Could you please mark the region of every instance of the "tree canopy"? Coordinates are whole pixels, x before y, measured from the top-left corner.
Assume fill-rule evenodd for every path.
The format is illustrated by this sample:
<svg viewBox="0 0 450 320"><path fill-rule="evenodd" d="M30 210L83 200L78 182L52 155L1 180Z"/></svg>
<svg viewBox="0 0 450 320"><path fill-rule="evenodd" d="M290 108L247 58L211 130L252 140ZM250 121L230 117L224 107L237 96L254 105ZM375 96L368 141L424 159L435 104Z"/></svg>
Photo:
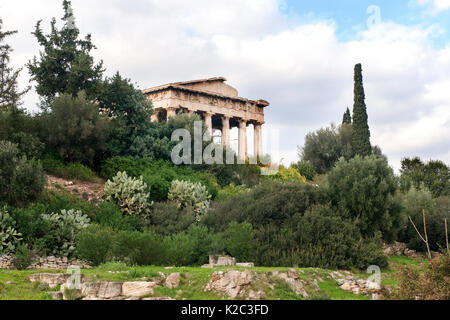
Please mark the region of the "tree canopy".
<svg viewBox="0 0 450 320"><path fill-rule="evenodd" d="M64 0L63 3L64 15L61 20L65 23L61 29L57 29L55 17L51 22L51 30L49 34L44 34L41 25L42 20L38 21L33 33L42 49L38 58L36 57L27 64L32 80L37 82L36 91L43 99L44 104L44 108L49 106L57 95L65 94L69 94L76 97L80 91L84 90L88 99L93 100L97 98L100 92L100 86L104 70L102 60L97 64L94 63L94 59L90 54L92 50L96 48L92 42L90 33L83 39L79 39L80 31L76 26L70 1Z"/></svg>

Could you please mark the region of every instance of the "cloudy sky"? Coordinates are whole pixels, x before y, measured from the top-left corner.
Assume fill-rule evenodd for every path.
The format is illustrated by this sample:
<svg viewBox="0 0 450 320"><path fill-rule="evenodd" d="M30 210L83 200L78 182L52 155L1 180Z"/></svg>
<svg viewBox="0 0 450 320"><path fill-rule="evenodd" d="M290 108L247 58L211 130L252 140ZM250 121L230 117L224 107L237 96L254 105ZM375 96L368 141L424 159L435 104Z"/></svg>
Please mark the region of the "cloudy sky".
<svg viewBox="0 0 450 320"><path fill-rule="evenodd" d="M125 76L130 78L142 89L169 82L220 76L226 77L229 84L237 88L242 97L268 100L272 105L266 109L265 134L280 132L280 157L286 165L297 160L297 146L303 144L305 134L334 122L339 124L346 107L353 105L353 68L356 63L362 63L372 143L380 146L394 168L398 169L402 156L419 156L425 159L440 159L450 165L450 0L313 0L109 0L72 0L77 25L83 34L91 33L97 49L94 54L97 60L103 59L108 76L118 70ZM62 0L1 0L0 15L4 22L4 28L18 30L19 34L8 39L15 51L12 56L14 66L22 66L40 51L36 40L31 34L37 21L42 19L44 30L49 30L50 18L62 18ZM31 91L23 101L29 110L36 110L37 96ZM25 69L21 78L21 85L25 86L30 79Z"/></svg>

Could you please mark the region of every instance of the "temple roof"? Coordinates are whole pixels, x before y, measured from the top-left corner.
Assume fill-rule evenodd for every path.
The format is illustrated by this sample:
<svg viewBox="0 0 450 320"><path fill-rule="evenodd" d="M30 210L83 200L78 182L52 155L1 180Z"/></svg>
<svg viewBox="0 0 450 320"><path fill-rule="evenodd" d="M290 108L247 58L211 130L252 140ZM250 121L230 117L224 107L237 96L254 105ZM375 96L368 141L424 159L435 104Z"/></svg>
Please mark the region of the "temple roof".
<svg viewBox="0 0 450 320"><path fill-rule="evenodd" d="M149 94L171 89L205 95L218 98L226 99L230 99L242 102L255 104L264 107L271 105L266 101L261 99L257 100L251 100L244 98L238 96L237 90L223 82L228 81L223 77L214 77L216 78L211 78L178 82L171 83L150 88L142 91L145 94ZM215 82L220 83L220 86L226 87L229 94L225 94L208 88L200 88L201 84L211 85Z"/></svg>

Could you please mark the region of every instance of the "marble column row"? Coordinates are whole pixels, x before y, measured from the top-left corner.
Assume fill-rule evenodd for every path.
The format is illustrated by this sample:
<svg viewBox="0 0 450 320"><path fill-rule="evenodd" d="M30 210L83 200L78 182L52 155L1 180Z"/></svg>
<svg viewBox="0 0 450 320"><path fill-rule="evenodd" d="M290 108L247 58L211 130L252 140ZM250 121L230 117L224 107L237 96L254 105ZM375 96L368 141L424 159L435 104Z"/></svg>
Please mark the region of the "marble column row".
<svg viewBox="0 0 450 320"><path fill-rule="evenodd" d="M238 120L239 125L238 126L239 130L238 137L238 155L239 159L244 160L247 158L248 154L247 127L250 122L243 119ZM262 156L262 124L253 122L254 124L254 155ZM222 143L224 147L230 147L230 128L231 130L230 122L231 118L228 116L222 116L222 126L221 130L222 134ZM212 120L213 114L205 112L204 117L205 125L211 137L212 137L213 133L213 127ZM177 112L175 108L167 108L167 120L171 117L175 116ZM157 119L156 115L152 117L152 121ZM191 110L188 110L188 114L195 113Z"/></svg>

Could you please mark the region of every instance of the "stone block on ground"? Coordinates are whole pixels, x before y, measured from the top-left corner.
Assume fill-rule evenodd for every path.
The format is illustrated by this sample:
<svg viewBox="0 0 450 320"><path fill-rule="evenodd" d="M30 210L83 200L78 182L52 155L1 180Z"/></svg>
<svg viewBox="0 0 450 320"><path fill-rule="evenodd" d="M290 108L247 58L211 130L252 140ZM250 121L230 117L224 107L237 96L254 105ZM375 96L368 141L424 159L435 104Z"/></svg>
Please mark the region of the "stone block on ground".
<svg viewBox="0 0 450 320"><path fill-rule="evenodd" d="M125 282L122 286L122 295L128 297L140 297L155 293L154 292L154 288L158 285L154 282Z"/></svg>

